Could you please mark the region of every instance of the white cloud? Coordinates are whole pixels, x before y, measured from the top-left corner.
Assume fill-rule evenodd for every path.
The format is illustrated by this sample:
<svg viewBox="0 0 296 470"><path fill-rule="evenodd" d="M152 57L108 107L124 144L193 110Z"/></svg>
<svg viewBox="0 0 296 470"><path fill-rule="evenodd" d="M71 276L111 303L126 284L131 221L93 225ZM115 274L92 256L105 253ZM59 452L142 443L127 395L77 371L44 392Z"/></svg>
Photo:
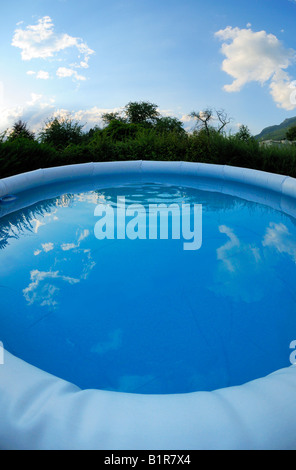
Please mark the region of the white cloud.
<svg viewBox="0 0 296 470"><path fill-rule="evenodd" d="M36 25L30 25L23 29L19 28L15 30L12 42L13 46L21 49L21 55L23 60L28 61L33 59L53 57L55 53L65 49L76 45L77 39L65 34L59 35L54 33L54 26L50 17L46 16L39 20Z"/></svg>
<svg viewBox="0 0 296 470"><path fill-rule="evenodd" d="M42 70L38 72L36 76L37 80L38 79L46 80L49 79L49 73L45 71Z"/></svg>
<svg viewBox="0 0 296 470"><path fill-rule="evenodd" d="M74 120L78 121L85 126L84 130L88 130L96 125L102 127L104 123L101 116L106 113L117 112L121 113L124 108L100 108L96 106L89 108L77 110L72 110L55 107L55 99L36 93L32 93L30 99L24 105L5 109L0 113L0 132L11 127L16 120L21 119L27 122L33 132L38 132L47 120L53 117L57 117L66 118L70 117ZM180 112L179 116L177 115L183 123L186 130L190 131L194 127L195 121L187 115L182 115ZM159 110L162 115L173 116L173 112L159 109Z"/></svg>
<svg viewBox="0 0 296 470"><path fill-rule="evenodd" d="M221 225L219 228L220 233L226 236L228 240L221 246L217 250L217 258L219 262L213 273L213 282L211 290L224 297L231 297L237 300L242 300L247 303L257 301L263 298L270 284L270 280L265 268L262 257L260 247L253 244L249 244L239 237L231 227Z"/></svg>
<svg viewBox="0 0 296 470"><path fill-rule="evenodd" d="M296 106L291 103L290 97L289 86L291 79L286 70L295 61L296 53L294 49L286 49L277 37L264 31L255 32L250 29L233 28L229 26L223 30L218 31L215 36L223 42L222 47L222 52L226 57L222 65L222 69L229 75L234 78L232 83L224 86L225 91L230 92L238 92L248 83L253 82L257 82L263 85L270 81L270 89L272 97L279 107L287 109L292 109Z"/></svg>
<svg viewBox="0 0 296 470"><path fill-rule="evenodd" d="M84 241L90 234L89 230L85 229L84 231L80 233L80 236L77 232L77 236L79 235L78 241L77 244L73 243L63 244L61 245L61 249L64 251L68 251L79 248L82 241Z"/></svg>
<svg viewBox="0 0 296 470"><path fill-rule="evenodd" d="M85 229L80 235L78 241L79 246L80 244L83 240L84 240L89 237L90 233L89 230Z"/></svg>
<svg viewBox="0 0 296 470"><path fill-rule="evenodd" d="M74 68L81 68L85 69L89 67L89 59L94 53L82 39L71 36L65 33L61 34L55 32L53 21L48 15L38 20L37 24L28 26L25 28L18 27L15 31L12 41L13 46L21 49L21 56L23 61L30 61L33 59L47 59L55 57L64 50L71 48L76 50L77 58L77 62L71 65ZM72 69L72 74L63 76L72 77L77 80L85 80L85 76L84 78ZM40 71L35 76L40 79L45 79L49 78L48 72ZM35 75L35 72L29 71L28 75Z"/></svg>
<svg viewBox="0 0 296 470"><path fill-rule="evenodd" d="M61 245L61 249L64 251L69 251L74 249L78 247L79 246L73 243L71 244L65 244Z"/></svg>
<svg viewBox="0 0 296 470"><path fill-rule="evenodd" d="M41 100L43 95L34 93L31 93L31 100L27 102L27 105L32 106L33 106Z"/></svg>
<svg viewBox="0 0 296 470"><path fill-rule="evenodd" d="M233 230L225 226L220 226L219 229L220 233L226 234L229 239L229 241L224 245L218 249L217 250L217 259L223 262L228 271L233 272L235 271L235 267L233 263L233 261L229 255L229 253L233 251L232 250L236 248L236 249L240 247L240 242L238 238L234 233Z"/></svg>
<svg viewBox="0 0 296 470"><path fill-rule="evenodd" d="M10 108L5 108L1 109L0 120L0 131L11 128L14 122L21 119L28 123L33 132L37 132L44 123L53 113L55 109L54 104L54 98L47 98L40 94L35 93L31 93L30 99L24 104L19 106L15 106Z"/></svg>
<svg viewBox="0 0 296 470"><path fill-rule="evenodd" d="M278 107L288 110L292 110L296 108L295 103L292 98L291 82L291 78L288 72L280 71L275 74L274 78L270 84L270 92L275 102L277 103Z"/></svg>
<svg viewBox="0 0 296 470"><path fill-rule="evenodd" d="M296 264L296 243L292 235L289 231L288 227L282 223L278 224L274 223L270 223L270 225L267 229L262 245L266 247L272 247L276 249L280 253L285 253L289 255L293 260Z"/></svg>
<svg viewBox="0 0 296 470"><path fill-rule="evenodd" d="M49 72L41 70L38 72L37 72L30 70L31 71L27 71L27 75L31 76L35 76L37 80L38 79L41 79L46 80L50 78L49 73Z"/></svg>
<svg viewBox="0 0 296 470"><path fill-rule="evenodd" d="M52 243L45 243L47 244L42 244L43 251L46 253L47 253L53 250L54 248L54 244Z"/></svg>
<svg viewBox="0 0 296 470"><path fill-rule="evenodd" d="M68 78L72 77L77 80L79 81L83 81L87 78L83 76L78 74L78 72L72 69L64 67L59 67L56 73L56 75L60 78Z"/></svg>
<svg viewBox="0 0 296 470"><path fill-rule="evenodd" d="M58 292L59 288L51 284L47 283L48 279L52 281L57 280L65 282L71 285L76 284L80 282L80 280L66 276L60 275L58 271L56 272L42 272L38 270L33 270L30 274L30 278L31 282L28 287L23 290L24 296L29 305L33 305L36 302L40 304L40 306L47 306L54 307L58 304L54 298L54 294ZM40 290L40 285L45 282Z"/></svg>
<svg viewBox="0 0 296 470"><path fill-rule="evenodd" d="M115 113L123 110L120 108L112 108L114 109L106 108L101 108L94 106L94 107L84 110L79 110L73 113L73 117L74 119L82 122L86 122L91 125L97 124L99 125L103 125L102 116L103 114L113 112Z"/></svg>

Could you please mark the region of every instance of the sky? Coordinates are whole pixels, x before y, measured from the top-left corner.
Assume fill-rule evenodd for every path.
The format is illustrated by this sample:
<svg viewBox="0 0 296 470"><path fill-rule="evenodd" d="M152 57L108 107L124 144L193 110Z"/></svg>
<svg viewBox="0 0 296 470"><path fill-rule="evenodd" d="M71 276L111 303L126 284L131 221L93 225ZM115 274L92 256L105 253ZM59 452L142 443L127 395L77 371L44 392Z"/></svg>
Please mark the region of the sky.
<svg viewBox="0 0 296 470"><path fill-rule="evenodd" d="M101 124L101 117L104 112L120 110L131 101L148 101L157 105L162 115L176 117L182 120L186 129L191 130L194 123L187 117L192 111L199 112L207 108L224 109L232 120L230 131L236 131L241 124L247 125L253 134L259 133L264 127L281 123L284 119L296 116L296 38L295 34L296 0L58 0L11 0L1 2L0 37L0 131L10 127L18 119L25 120L36 133L51 116L70 115L88 128Z"/></svg>

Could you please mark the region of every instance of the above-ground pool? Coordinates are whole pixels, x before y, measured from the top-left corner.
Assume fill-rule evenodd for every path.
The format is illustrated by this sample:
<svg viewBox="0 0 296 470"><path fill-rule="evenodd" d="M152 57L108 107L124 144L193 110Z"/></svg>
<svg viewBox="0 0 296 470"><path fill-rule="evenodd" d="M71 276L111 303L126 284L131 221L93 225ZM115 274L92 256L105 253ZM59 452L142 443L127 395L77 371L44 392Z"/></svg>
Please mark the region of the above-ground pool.
<svg viewBox="0 0 296 470"><path fill-rule="evenodd" d="M34 172L0 181L0 334L4 347L4 364L0 366L0 448L96 448L108 449L285 448L296 448L295 368L291 366L296 336L296 184L292 178L236 168L182 163L127 162L120 164L93 164ZM110 211L106 226L98 233L98 223Z"/></svg>

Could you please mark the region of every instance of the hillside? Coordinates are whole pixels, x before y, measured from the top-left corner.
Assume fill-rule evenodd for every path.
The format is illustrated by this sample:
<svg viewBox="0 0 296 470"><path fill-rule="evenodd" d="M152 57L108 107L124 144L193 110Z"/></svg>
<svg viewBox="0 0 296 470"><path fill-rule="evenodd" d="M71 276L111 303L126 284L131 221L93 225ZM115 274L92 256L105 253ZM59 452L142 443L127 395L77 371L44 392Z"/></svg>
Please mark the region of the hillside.
<svg viewBox="0 0 296 470"><path fill-rule="evenodd" d="M283 140L286 138L286 134L289 129L294 126L296 126L296 117L291 118L287 119L279 125L276 125L268 127L262 130L260 134L256 136L256 139L261 140L259 141L274 140Z"/></svg>

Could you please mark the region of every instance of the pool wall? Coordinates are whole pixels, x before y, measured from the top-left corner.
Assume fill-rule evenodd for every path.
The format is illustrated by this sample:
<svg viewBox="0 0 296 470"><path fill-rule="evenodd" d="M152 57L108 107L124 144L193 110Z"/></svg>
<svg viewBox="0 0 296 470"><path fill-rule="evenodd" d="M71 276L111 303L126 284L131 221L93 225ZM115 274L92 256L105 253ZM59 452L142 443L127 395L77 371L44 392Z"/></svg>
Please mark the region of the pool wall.
<svg viewBox="0 0 296 470"><path fill-rule="evenodd" d="M277 192L289 197L296 198L296 186L294 178L260 171L251 169L201 163L177 162L134 161L136 162L122 162L90 163L84 164L42 169L6 178L0 180L0 197L39 187L46 184L55 183L71 179L77 179L83 177L103 176L130 175L128 174L164 175L167 177L171 175L188 176L203 179L209 178L217 180L222 184L226 181L249 185Z"/></svg>
<svg viewBox="0 0 296 470"><path fill-rule="evenodd" d="M179 395L138 395L92 390L82 391L74 385L48 374L17 358L4 350L4 364L0 365L0 450L88 449L119 450L192 450L196 449L259 450L296 450L296 366L274 372L268 376L243 385L211 392L201 392ZM0 180L0 198L6 195L19 195L19 199L11 208L3 209L9 213L34 202L34 190L41 186L48 186L53 194L58 183L93 177L103 182L109 178L140 178L153 181L186 181L188 185L203 187L220 192L234 193L250 200L263 203L295 216L296 190L296 180L288 177L246 169L196 163L133 162L111 163L94 163L40 170ZM32 190L32 200L28 195Z"/></svg>

